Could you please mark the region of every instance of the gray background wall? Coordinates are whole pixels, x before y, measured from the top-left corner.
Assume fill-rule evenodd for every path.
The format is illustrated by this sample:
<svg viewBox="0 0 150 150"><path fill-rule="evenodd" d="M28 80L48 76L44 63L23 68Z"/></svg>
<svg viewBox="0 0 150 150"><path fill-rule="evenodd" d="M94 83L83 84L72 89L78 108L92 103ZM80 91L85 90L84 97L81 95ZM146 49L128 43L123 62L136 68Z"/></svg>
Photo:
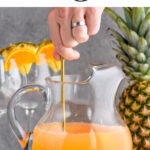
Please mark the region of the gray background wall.
<svg viewBox="0 0 150 150"><path fill-rule="evenodd" d="M39 43L40 42L44 39L48 39L50 38L48 26L47 21L47 15L51 8L0 8L0 48L6 47L8 44L13 43L24 41L30 41L35 43ZM112 49L113 46L112 39L109 32L107 30L108 27L111 27L116 28L116 25L111 20L105 13L103 13L101 23L101 28L99 32L96 36L91 37L88 42L80 45L77 48L81 54L81 58L79 60L66 63L66 72L69 73L73 73L82 71L87 66L89 62L96 63L111 63L119 65L119 64L115 57L115 53ZM15 137L12 132L8 129L8 121L1 117L0 122L0 150L21 150L21 149ZM112 8L114 9L122 15L123 13L121 8Z"/></svg>

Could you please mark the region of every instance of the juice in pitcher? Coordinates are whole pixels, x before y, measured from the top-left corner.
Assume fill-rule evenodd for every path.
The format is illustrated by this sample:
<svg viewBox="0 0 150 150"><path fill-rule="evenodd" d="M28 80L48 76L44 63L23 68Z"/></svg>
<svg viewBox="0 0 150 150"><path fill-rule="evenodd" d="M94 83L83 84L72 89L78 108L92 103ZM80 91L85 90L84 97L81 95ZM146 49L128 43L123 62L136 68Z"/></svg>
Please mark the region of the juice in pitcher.
<svg viewBox="0 0 150 150"><path fill-rule="evenodd" d="M42 124L38 126L35 127L33 135L33 143L32 150L132 150L132 142L131 137L129 131L127 127L117 126L101 126L96 124L80 123L67 123L66 126L66 131L64 132L62 128L62 124L60 123L48 123L46 124Z"/></svg>

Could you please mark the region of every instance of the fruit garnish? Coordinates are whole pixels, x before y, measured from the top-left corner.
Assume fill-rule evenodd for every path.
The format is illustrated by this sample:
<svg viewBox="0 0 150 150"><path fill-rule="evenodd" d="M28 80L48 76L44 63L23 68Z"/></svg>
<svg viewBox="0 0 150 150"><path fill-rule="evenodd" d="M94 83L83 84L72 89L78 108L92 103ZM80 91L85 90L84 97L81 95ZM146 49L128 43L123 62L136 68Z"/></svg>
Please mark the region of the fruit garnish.
<svg viewBox="0 0 150 150"><path fill-rule="evenodd" d="M38 65L45 64L47 63L49 66L53 71L57 72L59 71L61 66L61 62L60 61L56 61L53 56L54 48L54 47L53 43L49 40L44 40L46 41L41 42L39 48L37 52L37 56L39 57Z"/></svg>
<svg viewBox="0 0 150 150"><path fill-rule="evenodd" d="M5 71L8 71L12 69L18 68L21 74L23 75L28 74L31 68L32 64L32 63L36 63L38 62L38 58L36 54L36 52L38 48L39 47L31 43L20 43L18 44L14 44L4 50L3 49L2 55L5 59L4 66Z"/></svg>

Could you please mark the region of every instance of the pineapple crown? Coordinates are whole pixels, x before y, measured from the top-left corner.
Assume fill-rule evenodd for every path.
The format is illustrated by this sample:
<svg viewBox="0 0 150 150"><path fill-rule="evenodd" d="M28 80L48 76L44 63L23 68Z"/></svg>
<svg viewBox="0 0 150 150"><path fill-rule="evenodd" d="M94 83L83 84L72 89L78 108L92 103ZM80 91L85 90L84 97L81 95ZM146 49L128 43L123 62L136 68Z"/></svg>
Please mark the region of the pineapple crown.
<svg viewBox="0 0 150 150"><path fill-rule="evenodd" d="M131 80L138 81L150 81L150 7L145 8L143 7L135 7L133 8L129 7L125 7L123 8L125 17L125 20L114 11L112 9L105 7L105 11L116 23L121 31L122 34L111 28L108 29L112 31L112 36L116 39L117 43L117 44L116 48L112 48L117 52L116 56L121 63L122 64L122 68L125 73Z"/></svg>

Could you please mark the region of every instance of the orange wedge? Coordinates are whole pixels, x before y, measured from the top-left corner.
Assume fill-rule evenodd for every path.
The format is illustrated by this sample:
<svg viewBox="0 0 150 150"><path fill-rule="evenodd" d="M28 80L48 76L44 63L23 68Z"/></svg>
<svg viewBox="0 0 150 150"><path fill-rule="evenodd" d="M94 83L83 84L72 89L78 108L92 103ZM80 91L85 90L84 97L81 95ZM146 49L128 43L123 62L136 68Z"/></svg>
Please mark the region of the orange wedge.
<svg viewBox="0 0 150 150"><path fill-rule="evenodd" d="M38 65L45 64L47 63L52 70L56 72L57 72L59 71L61 67L61 63L60 61L56 61L53 56L54 48L54 47L53 43L49 40L47 40L43 41L40 45L38 50L37 53L38 59L39 57Z"/></svg>
<svg viewBox="0 0 150 150"><path fill-rule="evenodd" d="M2 52L2 56L5 58L4 67L5 71L8 71L15 68L18 68L22 75L28 74L31 68L32 64L32 63L36 63L38 62L38 58L36 54L36 52L38 48L39 47L32 45L34 44L28 43L21 43L13 45L11 47L7 48L8 49Z"/></svg>

